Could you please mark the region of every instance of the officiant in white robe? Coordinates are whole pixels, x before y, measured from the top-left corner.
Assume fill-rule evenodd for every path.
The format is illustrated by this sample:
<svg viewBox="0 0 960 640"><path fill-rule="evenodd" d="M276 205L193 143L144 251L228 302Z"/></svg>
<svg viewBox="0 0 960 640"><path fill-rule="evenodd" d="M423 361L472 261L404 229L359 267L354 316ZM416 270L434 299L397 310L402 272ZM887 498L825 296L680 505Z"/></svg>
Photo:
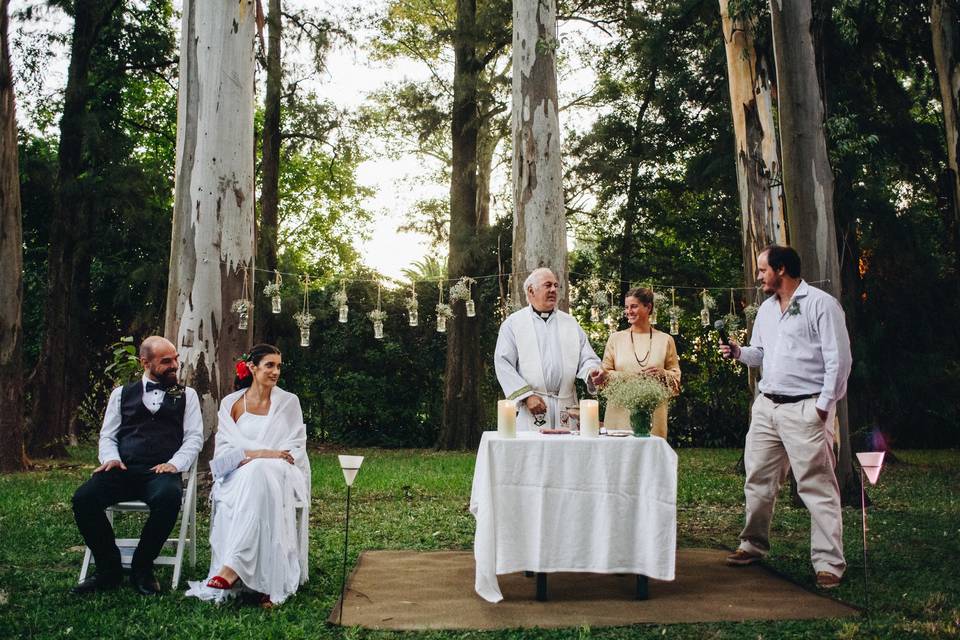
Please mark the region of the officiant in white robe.
<svg viewBox="0 0 960 640"><path fill-rule="evenodd" d="M528 306L510 315L500 327L494 358L497 377L506 398L516 401L518 409L517 431L559 427L562 408L577 405L575 381L578 377L585 381L591 394L604 381L606 374L585 333L575 318L556 308L560 284L550 269L542 268L531 273L524 283Z"/></svg>
<svg viewBox="0 0 960 640"><path fill-rule="evenodd" d="M211 588L211 582L191 582L187 594L207 600L221 601L237 593L240 587L263 594L265 603L279 604L295 592L308 578L307 548L310 496L310 467L306 447L306 431L298 396L273 385L267 392L269 407L264 416L255 413L247 407L247 389L241 389L225 397L220 406L215 444L215 455L210 464L214 480L211 496L213 507L210 536L211 550L210 580L216 579L218 568L229 567L236 575L228 585ZM295 506L302 503L303 512L298 528ZM244 407L235 421L234 408L238 405Z"/></svg>

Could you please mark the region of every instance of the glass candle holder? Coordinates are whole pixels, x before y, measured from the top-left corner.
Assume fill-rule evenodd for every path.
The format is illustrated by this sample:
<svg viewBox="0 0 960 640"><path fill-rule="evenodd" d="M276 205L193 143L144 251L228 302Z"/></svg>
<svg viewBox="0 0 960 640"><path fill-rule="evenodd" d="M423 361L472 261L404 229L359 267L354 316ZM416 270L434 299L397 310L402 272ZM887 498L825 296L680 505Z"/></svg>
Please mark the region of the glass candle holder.
<svg viewBox="0 0 960 640"><path fill-rule="evenodd" d="M418 312L415 308L408 311L409 315L409 326L414 327L418 326Z"/></svg>
<svg viewBox="0 0 960 640"><path fill-rule="evenodd" d="M338 315L338 319L339 323L347 323L348 320L349 310L348 306L346 304L339 306Z"/></svg>
<svg viewBox="0 0 960 640"><path fill-rule="evenodd" d="M446 328L447 318L440 314L437 318L437 326L436 328L437 332L444 333L446 332Z"/></svg>
<svg viewBox="0 0 960 640"><path fill-rule="evenodd" d="M476 313L474 300L470 299L465 302L466 312L467 317L475 317Z"/></svg>
<svg viewBox="0 0 960 640"><path fill-rule="evenodd" d="M308 347L310 344L310 330L309 326L305 327L300 327L300 347Z"/></svg>
<svg viewBox="0 0 960 640"><path fill-rule="evenodd" d="M281 298L279 295L271 296L271 309L273 314L280 314L282 310L281 302Z"/></svg>
<svg viewBox="0 0 960 640"><path fill-rule="evenodd" d="M705 307L700 310L700 317L701 323L703 327L710 327L710 311Z"/></svg>
<svg viewBox="0 0 960 640"><path fill-rule="evenodd" d="M249 318L249 312L245 309L238 312L238 330L247 330L248 326Z"/></svg>
<svg viewBox="0 0 960 640"><path fill-rule="evenodd" d="M373 323L374 331L374 337L379 340L383 339L384 335L383 330L383 321L376 321Z"/></svg>

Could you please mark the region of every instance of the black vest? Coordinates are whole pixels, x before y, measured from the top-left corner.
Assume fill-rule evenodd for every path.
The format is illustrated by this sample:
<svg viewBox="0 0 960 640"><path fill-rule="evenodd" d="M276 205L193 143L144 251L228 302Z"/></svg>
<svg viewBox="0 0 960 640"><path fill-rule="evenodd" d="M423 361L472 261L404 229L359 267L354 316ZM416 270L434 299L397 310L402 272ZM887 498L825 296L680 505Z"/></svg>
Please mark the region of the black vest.
<svg viewBox="0 0 960 640"><path fill-rule="evenodd" d="M185 393L176 398L166 393L164 399L156 413L151 413L143 404L144 385L141 379L123 386L121 394L121 424L117 433L117 439L120 456L124 464L129 465L151 467L155 465L168 462L181 446L183 441L183 425L186 401Z"/></svg>

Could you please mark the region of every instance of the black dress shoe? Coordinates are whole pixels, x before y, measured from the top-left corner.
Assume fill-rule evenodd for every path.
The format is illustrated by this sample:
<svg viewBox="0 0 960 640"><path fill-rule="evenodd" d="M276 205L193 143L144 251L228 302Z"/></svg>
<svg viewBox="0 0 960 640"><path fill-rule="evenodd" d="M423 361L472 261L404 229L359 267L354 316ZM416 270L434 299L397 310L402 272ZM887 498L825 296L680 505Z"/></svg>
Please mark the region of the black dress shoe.
<svg viewBox="0 0 960 640"><path fill-rule="evenodd" d="M120 575L96 573L88 577L78 584L71 588L70 593L76 595L83 595L116 589L119 585L121 581Z"/></svg>
<svg viewBox="0 0 960 640"><path fill-rule="evenodd" d="M141 595L148 596L161 595L160 586L151 569L147 571L134 571L131 575L130 581L135 591Z"/></svg>

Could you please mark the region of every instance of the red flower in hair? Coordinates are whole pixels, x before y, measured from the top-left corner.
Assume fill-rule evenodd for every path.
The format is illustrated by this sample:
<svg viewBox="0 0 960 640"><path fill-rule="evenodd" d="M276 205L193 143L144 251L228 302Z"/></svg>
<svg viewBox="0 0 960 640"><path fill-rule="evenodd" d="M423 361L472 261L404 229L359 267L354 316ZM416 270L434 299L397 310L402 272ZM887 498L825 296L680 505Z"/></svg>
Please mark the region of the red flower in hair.
<svg viewBox="0 0 960 640"><path fill-rule="evenodd" d="M244 360L240 360L235 365L237 377L242 380L246 378L251 375L251 373L246 361Z"/></svg>

